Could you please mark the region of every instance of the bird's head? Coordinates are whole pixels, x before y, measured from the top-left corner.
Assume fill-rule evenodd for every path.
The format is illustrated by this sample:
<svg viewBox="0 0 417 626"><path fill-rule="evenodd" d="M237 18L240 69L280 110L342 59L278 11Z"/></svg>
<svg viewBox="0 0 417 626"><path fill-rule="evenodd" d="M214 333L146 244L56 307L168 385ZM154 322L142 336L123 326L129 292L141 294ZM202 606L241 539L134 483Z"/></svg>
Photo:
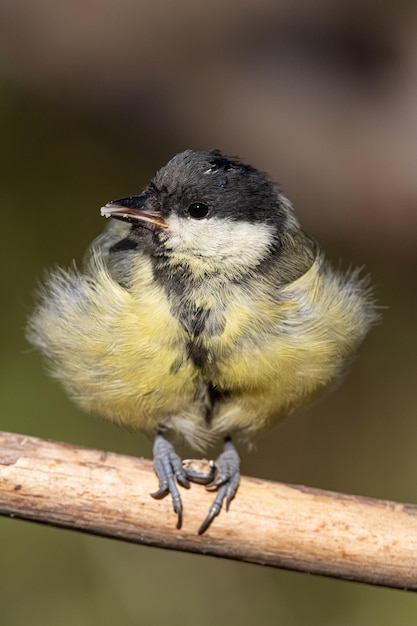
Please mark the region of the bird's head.
<svg viewBox="0 0 417 626"><path fill-rule="evenodd" d="M173 157L155 176L143 193L110 202L102 208L102 215L131 223L129 237L156 257L165 257L173 264L189 266L195 273L216 272L236 276L256 268L272 254L289 231L299 228L290 204L267 175L233 157L224 156L217 150L209 152L199 152L188 150Z"/></svg>

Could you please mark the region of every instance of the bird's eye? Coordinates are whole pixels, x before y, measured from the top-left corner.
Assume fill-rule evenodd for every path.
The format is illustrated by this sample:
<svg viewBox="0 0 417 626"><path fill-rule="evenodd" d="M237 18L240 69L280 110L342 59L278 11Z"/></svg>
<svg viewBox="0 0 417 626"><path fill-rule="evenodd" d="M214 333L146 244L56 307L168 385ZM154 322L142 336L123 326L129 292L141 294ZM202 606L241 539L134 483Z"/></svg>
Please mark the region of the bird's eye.
<svg viewBox="0 0 417 626"><path fill-rule="evenodd" d="M194 218L195 219L202 219L206 217L208 215L209 211L209 207L205 204L201 202L194 202L189 205L188 210L190 217Z"/></svg>

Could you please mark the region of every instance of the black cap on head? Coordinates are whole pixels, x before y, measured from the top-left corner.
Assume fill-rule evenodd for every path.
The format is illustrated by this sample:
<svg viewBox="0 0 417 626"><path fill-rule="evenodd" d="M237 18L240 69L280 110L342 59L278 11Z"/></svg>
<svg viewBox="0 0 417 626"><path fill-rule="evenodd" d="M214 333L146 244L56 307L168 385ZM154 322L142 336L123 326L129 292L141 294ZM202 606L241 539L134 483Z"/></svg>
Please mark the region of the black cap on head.
<svg viewBox="0 0 417 626"><path fill-rule="evenodd" d="M202 152L188 150L174 156L165 166L158 171L146 192L152 195L157 195L163 203L161 211L164 215L173 211L186 216L191 204L196 203L206 204L209 210L207 217L216 216L223 219L247 221L251 223L260 222L277 225L284 220L287 214L282 205L278 188L267 175L244 163L237 157L225 156L218 150Z"/></svg>

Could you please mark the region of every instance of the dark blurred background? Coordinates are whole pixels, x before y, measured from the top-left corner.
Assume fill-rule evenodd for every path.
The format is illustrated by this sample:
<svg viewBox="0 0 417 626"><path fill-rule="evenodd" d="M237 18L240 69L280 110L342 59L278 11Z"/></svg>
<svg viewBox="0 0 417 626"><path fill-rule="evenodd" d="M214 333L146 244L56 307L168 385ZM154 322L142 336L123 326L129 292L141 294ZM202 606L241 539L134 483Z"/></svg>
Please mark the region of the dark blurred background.
<svg viewBox="0 0 417 626"><path fill-rule="evenodd" d="M156 169L180 150L222 148L269 172L293 201L304 228L318 239L336 263L363 265L372 276L377 298L383 306L383 323L372 330L344 384L314 407L295 416L258 444L257 454L243 453L243 473L351 493L411 502L417 502L416 298L417 232L417 14L416 3L312 0L308 3L262 0L221 2L115 0L61 3L50 0L0 0L0 115L2 166L0 175L2 296L1 300L1 429L150 457L150 445L144 438L82 414L45 374L39 357L25 344L24 327L34 288L45 267L81 260L86 247L105 225L98 210L107 200L139 192ZM0 600L2 625L62 626L213 623L342 626L410 624L417 620L417 604L409 593L126 544L14 520L0 519Z"/></svg>

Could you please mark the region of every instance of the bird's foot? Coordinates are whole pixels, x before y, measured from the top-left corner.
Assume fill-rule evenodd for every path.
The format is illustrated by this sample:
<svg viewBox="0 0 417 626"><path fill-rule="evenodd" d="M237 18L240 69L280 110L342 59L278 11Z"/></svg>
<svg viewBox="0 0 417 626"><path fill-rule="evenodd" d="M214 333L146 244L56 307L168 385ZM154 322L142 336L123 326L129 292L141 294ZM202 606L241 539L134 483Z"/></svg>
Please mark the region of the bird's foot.
<svg viewBox="0 0 417 626"><path fill-rule="evenodd" d="M211 490L217 490L217 494L211 506L208 514L198 530L199 535L204 533L221 510L224 500L226 505L226 512L228 509L231 501L235 495L239 485L240 479L240 460L231 438L226 438L223 451L214 462L215 470L214 478L210 483L206 485L206 489Z"/></svg>
<svg viewBox="0 0 417 626"><path fill-rule="evenodd" d="M182 503L180 494L177 486L177 482L185 488L189 488L190 484L180 458L175 451L173 445L166 440L160 433L155 438L153 449L154 469L159 481L159 489L150 495L156 499L162 499L171 492L174 511L177 515L177 529L181 528L182 524Z"/></svg>

